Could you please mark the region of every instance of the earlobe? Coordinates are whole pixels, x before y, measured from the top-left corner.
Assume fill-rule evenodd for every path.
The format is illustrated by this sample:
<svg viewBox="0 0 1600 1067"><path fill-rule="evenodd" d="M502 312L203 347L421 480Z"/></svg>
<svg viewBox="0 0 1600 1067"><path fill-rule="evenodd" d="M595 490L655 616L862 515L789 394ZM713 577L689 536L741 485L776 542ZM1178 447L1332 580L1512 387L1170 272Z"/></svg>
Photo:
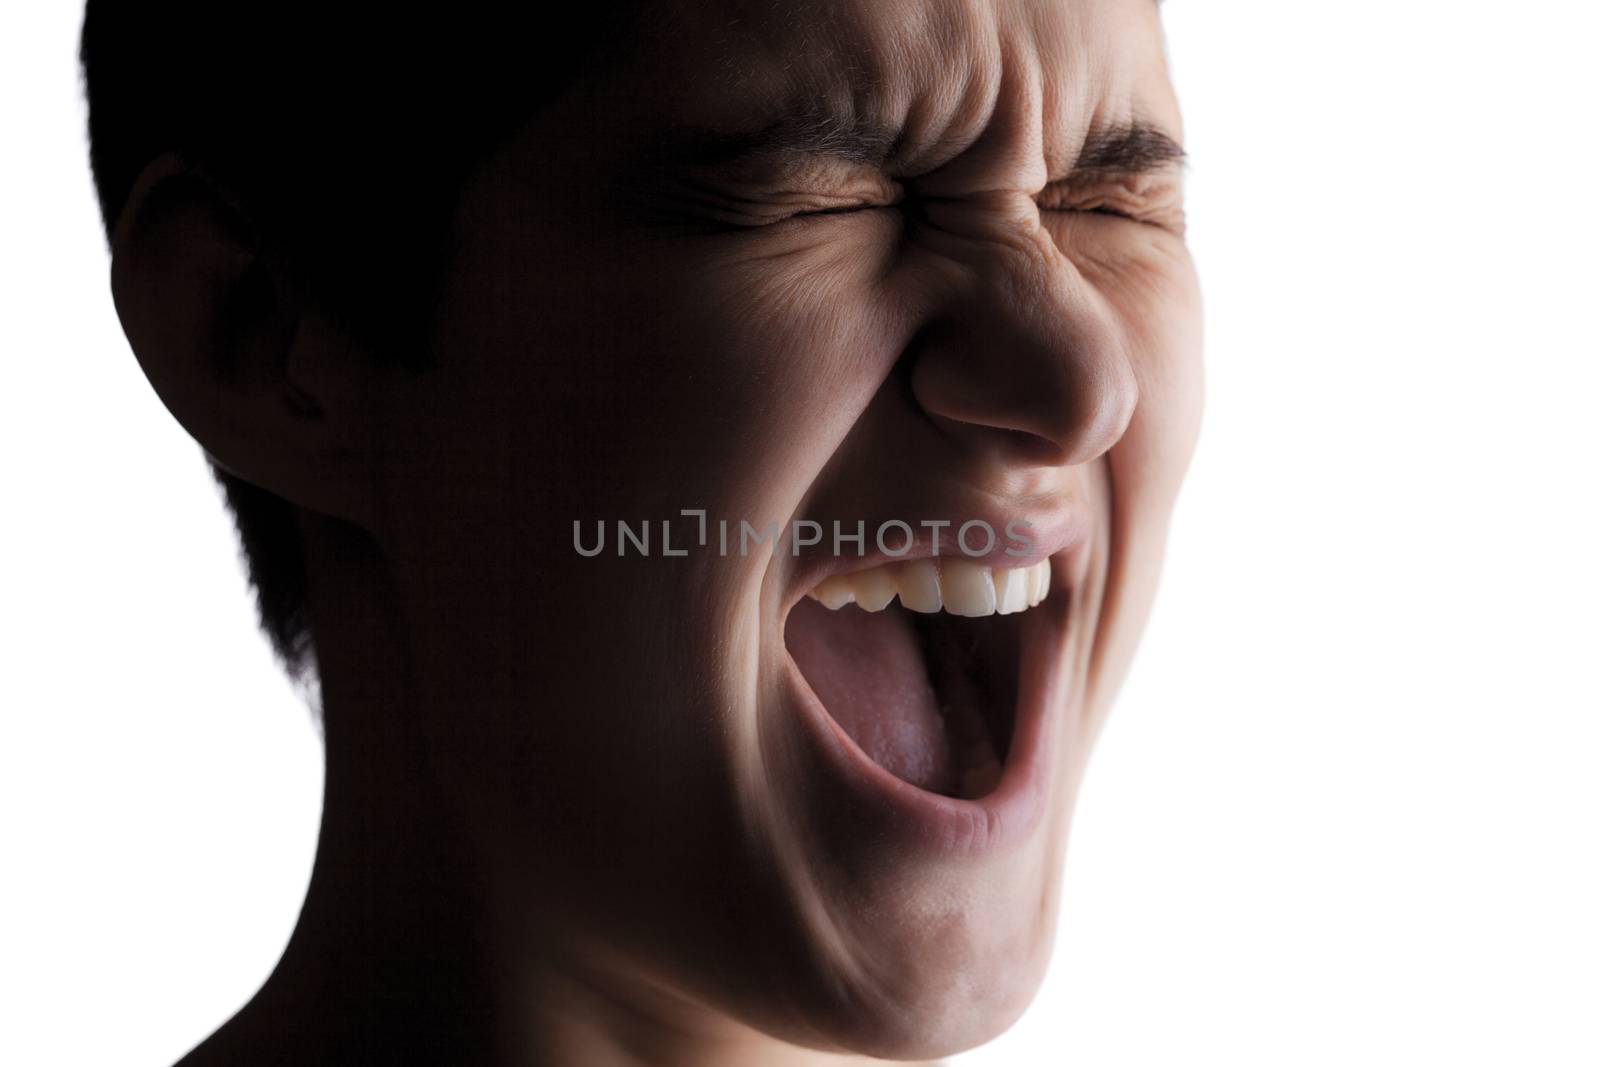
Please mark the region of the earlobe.
<svg viewBox="0 0 1600 1067"><path fill-rule="evenodd" d="M363 524L371 458L359 452L377 438L351 423L365 417L361 405L347 397L318 395L320 391L350 388L350 345L295 294L262 251L251 221L225 188L169 152L149 163L132 189L111 236L111 279L114 301L127 338L146 375L169 411L220 465L244 479L307 509ZM329 375L295 370L336 367L343 373Z"/></svg>

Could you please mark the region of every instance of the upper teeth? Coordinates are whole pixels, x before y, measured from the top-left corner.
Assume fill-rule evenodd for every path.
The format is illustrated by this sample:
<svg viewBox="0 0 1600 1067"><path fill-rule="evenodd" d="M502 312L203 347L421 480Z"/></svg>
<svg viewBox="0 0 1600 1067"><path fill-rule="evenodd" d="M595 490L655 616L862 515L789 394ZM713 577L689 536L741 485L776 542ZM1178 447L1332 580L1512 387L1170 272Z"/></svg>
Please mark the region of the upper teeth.
<svg viewBox="0 0 1600 1067"><path fill-rule="evenodd" d="M888 564L854 573L829 577L807 594L833 611L852 603L870 612L881 611L898 595L904 608L921 613L945 612L971 617L1020 612L1040 603L1048 593L1050 570L1048 558L1024 568L994 568L962 560L919 559L901 564Z"/></svg>

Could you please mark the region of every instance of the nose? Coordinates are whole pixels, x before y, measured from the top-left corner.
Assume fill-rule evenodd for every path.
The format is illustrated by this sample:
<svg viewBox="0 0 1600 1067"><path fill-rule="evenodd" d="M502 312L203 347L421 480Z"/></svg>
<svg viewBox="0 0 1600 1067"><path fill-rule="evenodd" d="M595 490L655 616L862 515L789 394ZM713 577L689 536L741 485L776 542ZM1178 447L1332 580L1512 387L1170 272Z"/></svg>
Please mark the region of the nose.
<svg viewBox="0 0 1600 1067"><path fill-rule="evenodd" d="M1123 341L1106 302L1042 228L1036 214L1010 223L1010 232L985 236L969 234L944 252L960 280L917 339L909 378L916 403L943 429L1007 464L1070 466L1089 462L1106 452L1124 434L1137 402L1138 386Z"/></svg>

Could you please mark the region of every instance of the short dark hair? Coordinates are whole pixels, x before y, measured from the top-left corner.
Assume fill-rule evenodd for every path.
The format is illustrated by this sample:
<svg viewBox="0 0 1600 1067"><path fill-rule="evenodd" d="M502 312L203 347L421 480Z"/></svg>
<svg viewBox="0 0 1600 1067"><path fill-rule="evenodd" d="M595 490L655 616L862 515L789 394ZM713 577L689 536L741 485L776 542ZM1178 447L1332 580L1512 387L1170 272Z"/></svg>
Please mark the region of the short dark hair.
<svg viewBox="0 0 1600 1067"><path fill-rule="evenodd" d="M559 22L536 6L463 0L412 7L340 4L338 0L87 0L80 43L91 165L106 233L112 233L133 185L147 163L168 150L225 192L249 221L254 239L303 298L387 364L426 367L435 296L447 261L451 219L466 174L524 120L559 94L620 30L624 2L587 3ZM211 462L233 516L262 627L285 669L298 680L316 667L305 611L306 577L304 550L291 504Z"/></svg>

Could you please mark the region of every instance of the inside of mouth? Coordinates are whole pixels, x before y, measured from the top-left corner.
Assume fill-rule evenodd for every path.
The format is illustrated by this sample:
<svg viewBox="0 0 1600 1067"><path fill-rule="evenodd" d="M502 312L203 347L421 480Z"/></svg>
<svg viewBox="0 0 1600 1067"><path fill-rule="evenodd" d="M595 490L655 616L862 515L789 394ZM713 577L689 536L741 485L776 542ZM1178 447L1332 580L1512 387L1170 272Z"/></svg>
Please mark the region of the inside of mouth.
<svg viewBox="0 0 1600 1067"><path fill-rule="evenodd" d="M901 779L930 792L971 799L985 795L996 786L1013 740L1021 625L1026 613L968 619L944 613L917 614L894 602L880 612L867 612L852 604L832 611L807 597L791 610L784 633L791 656L829 714L871 759Z"/></svg>

